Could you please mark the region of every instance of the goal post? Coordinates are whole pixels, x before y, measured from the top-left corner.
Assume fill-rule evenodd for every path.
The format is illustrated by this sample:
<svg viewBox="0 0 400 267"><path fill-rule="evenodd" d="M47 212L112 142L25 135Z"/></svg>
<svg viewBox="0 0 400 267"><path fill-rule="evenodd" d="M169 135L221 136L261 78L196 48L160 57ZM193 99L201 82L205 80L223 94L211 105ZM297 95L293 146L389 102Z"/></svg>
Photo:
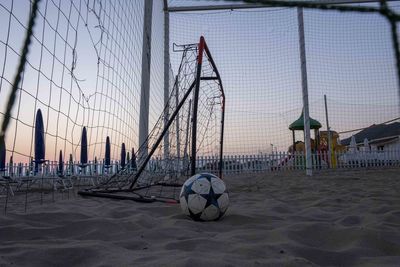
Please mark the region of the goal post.
<svg viewBox="0 0 400 267"><path fill-rule="evenodd" d="M174 84L163 112L145 140L150 149L147 155L139 164L136 172L130 173L123 170L109 178L98 186L79 191L79 195L135 200L144 202L159 201L178 201L178 189L188 177L198 172L206 170L222 176L223 143L224 131L225 96L220 75L204 37L201 37L199 43L175 46L174 52L182 52L182 58ZM136 154L140 155L142 149L147 149L147 146L139 148ZM164 153L166 144L168 147L168 158ZM208 159L205 163L199 159L204 157ZM165 116L168 111L168 119L165 123ZM186 151L190 147L190 154Z"/></svg>
<svg viewBox="0 0 400 267"><path fill-rule="evenodd" d="M222 111L221 124L220 147L219 155L220 155L218 167L219 169L219 177L222 178L223 158L223 144L224 122L225 96L220 75L203 36L200 37L199 48L198 61L197 65L196 84L194 95L193 119L192 126L193 130L192 137L192 158L195 159L196 157L197 129L197 114L199 94L200 82L202 79L207 80L217 80L221 89L222 100L221 107ZM205 55L212 66L215 72L216 76L212 77L202 77L201 73L203 54ZM196 172L196 161L192 160L191 167L191 175L194 175Z"/></svg>

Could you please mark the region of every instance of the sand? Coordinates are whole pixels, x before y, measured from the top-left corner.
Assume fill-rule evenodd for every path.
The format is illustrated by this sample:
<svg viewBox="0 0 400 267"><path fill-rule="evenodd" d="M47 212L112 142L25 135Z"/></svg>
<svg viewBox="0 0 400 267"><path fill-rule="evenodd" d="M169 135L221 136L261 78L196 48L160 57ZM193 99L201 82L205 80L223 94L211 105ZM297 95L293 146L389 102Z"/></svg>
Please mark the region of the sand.
<svg viewBox="0 0 400 267"><path fill-rule="evenodd" d="M78 197L49 204L30 207L27 213L0 215L0 266L289 266L400 266L400 169L385 170L321 172L310 178L301 173L254 174L226 177L231 199L231 205L226 215L221 221L204 223L192 221L181 214L179 205L158 203L146 204L127 201Z"/></svg>

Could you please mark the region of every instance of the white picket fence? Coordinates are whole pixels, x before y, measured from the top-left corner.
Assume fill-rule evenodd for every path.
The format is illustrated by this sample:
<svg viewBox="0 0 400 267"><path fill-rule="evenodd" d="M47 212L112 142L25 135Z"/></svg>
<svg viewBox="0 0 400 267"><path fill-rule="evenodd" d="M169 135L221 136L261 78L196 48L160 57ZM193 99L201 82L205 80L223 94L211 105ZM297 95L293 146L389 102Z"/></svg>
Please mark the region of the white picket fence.
<svg viewBox="0 0 400 267"><path fill-rule="evenodd" d="M23 177L42 176L46 177L51 176L86 176L91 175L96 176L111 175L117 173L121 168L119 161L111 161L111 164L106 166L103 162L91 162L91 161L87 164L83 165L78 162L65 162L61 171L57 161L49 161L40 165L36 171L34 164L22 163L6 164L5 170L2 171L3 176L14 177Z"/></svg>
<svg viewBox="0 0 400 267"><path fill-rule="evenodd" d="M103 161L99 162L90 162L83 166L78 162L65 162L60 173L58 162L54 161L50 161L41 165L36 172L33 164L27 164L17 163L11 164L7 163L5 170L1 171L0 175L11 177L31 177L38 176L42 177L61 176L105 176L113 175L122 169L119 161L112 161L110 165L106 166ZM305 169L305 154L298 152L293 154L286 152L280 152L276 153L252 155L227 155L223 157L223 174L237 173L258 172L267 172L297 170L301 170ZM322 169L335 168L339 169L352 168L359 168L393 166L400 166L400 150L387 150L385 151L358 151L354 153L334 153L336 164L333 163L327 153L316 153L312 154L312 169ZM204 171L209 172L218 173L219 167L219 156L203 156L197 158L196 166L198 172ZM164 171L165 161L159 157L151 159L148 164L147 171L159 173ZM126 164L126 172L134 173L137 170ZM168 169L172 168L170 163Z"/></svg>
<svg viewBox="0 0 400 267"><path fill-rule="evenodd" d="M238 155L224 156L223 161L223 174L237 173L258 172L270 172L296 170L305 170L305 156L302 152L297 152L293 154L286 152L277 152L279 153L252 155ZM387 150L385 151L358 151L354 153L347 152L345 153L333 153L334 160L326 153L319 152L312 154L312 169L343 169L350 168L376 168L388 166L400 166L400 150ZM214 172L218 171L218 165L219 161L218 157L199 157L197 166L199 170Z"/></svg>

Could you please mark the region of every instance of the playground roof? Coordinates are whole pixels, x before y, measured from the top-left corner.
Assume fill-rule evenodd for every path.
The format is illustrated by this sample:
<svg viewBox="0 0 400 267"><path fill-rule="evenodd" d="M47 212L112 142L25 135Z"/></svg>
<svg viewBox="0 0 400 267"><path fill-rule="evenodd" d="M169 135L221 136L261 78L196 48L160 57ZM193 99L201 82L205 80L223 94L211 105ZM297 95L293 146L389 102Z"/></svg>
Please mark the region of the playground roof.
<svg viewBox="0 0 400 267"><path fill-rule="evenodd" d="M304 130L304 117L303 112L302 112L299 118L295 121L289 125L289 129L292 130ZM321 123L318 121L310 117L310 129L318 129L322 127Z"/></svg>

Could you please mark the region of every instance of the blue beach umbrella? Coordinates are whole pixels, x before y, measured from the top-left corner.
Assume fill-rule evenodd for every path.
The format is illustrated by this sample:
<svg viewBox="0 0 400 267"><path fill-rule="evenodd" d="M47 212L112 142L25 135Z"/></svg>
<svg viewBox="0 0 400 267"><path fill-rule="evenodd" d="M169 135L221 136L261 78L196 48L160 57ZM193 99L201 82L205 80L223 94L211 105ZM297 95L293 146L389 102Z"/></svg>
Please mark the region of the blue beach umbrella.
<svg viewBox="0 0 400 267"><path fill-rule="evenodd" d="M0 171L5 171L6 157L6 150L5 143L4 139L0 139Z"/></svg>
<svg viewBox="0 0 400 267"><path fill-rule="evenodd" d="M70 154L69 157L69 168L72 175L74 173L73 158L72 154Z"/></svg>
<svg viewBox="0 0 400 267"><path fill-rule="evenodd" d="M94 173L97 173L97 169L98 163L97 157L95 157L94 162Z"/></svg>
<svg viewBox="0 0 400 267"><path fill-rule="evenodd" d="M58 169L58 173L59 175L63 175L64 168L64 164L62 150L60 150L59 154Z"/></svg>
<svg viewBox="0 0 400 267"><path fill-rule="evenodd" d="M108 166L111 164L110 149L110 139L108 135L106 139L105 154L105 165Z"/></svg>
<svg viewBox="0 0 400 267"><path fill-rule="evenodd" d="M14 167L13 156L10 156L9 163L9 175L12 176L13 176L14 171Z"/></svg>
<svg viewBox="0 0 400 267"><path fill-rule="evenodd" d="M127 152L126 161L128 165L128 168L131 168L131 165L130 154L131 153Z"/></svg>
<svg viewBox="0 0 400 267"><path fill-rule="evenodd" d="M35 169L36 173L38 170L38 166L43 163L45 162L45 150L44 129L44 125L43 120L42 113L40 109L39 108L36 114L35 133L34 145L35 149Z"/></svg>
<svg viewBox="0 0 400 267"><path fill-rule="evenodd" d="M120 163L122 168L124 168L126 164L126 152L125 143L122 143L121 152L121 163Z"/></svg>
<svg viewBox="0 0 400 267"><path fill-rule="evenodd" d="M83 127L81 141L81 146L80 163L82 165L86 165L88 161L88 149L87 138L87 134L86 127Z"/></svg>
<svg viewBox="0 0 400 267"><path fill-rule="evenodd" d="M131 166L133 170L136 170L137 168L136 160L136 156L134 150L134 148L132 148L132 153Z"/></svg>

